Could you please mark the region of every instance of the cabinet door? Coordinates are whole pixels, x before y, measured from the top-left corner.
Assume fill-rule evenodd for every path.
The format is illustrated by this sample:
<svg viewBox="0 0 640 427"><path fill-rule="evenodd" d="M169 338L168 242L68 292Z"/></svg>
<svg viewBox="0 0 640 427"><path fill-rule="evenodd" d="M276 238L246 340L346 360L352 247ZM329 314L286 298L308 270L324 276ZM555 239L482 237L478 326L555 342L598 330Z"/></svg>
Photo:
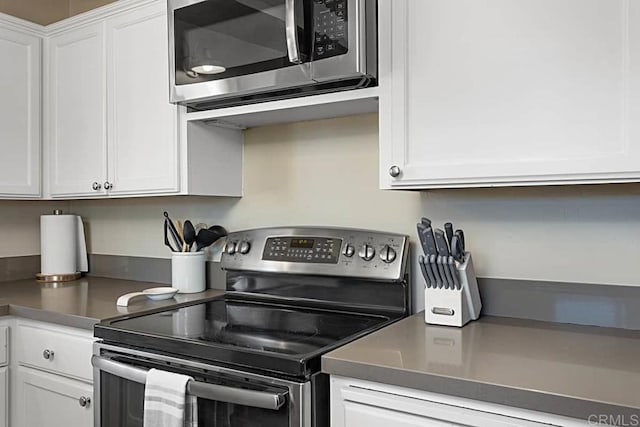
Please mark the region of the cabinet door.
<svg viewBox="0 0 640 427"><path fill-rule="evenodd" d="M483 0L380 0L381 59L380 140L381 156L381 186L385 188L414 188L636 181L640 180L640 3L626 0Z"/></svg>
<svg viewBox="0 0 640 427"><path fill-rule="evenodd" d="M49 188L52 196L92 196L104 194L104 189L93 190L94 183L102 186L106 179L106 136L105 113L106 104L105 93L105 63L104 22L75 29L50 38L48 42L49 90L48 88L47 112L49 163Z"/></svg>
<svg viewBox="0 0 640 427"><path fill-rule="evenodd" d="M4 367L0 369L0 427L8 427L8 399L9 395L8 390L8 368Z"/></svg>
<svg viewBox="0 0 640 427"><path fill-rule="evenodd" d="M109 194L125 194L170 193L178 191L178 147L177 106L169 103L168 74L168 53L166 3L156 2L149 6L127 12L107 21L108 95L108 118L109 152L108 160L109 180L113 186Z"/></svg>
<svg viewBox="0 0 640 427"><path fill-rule="evenodd" d="M23 367L18 367L17 382L17 427L58 427L62 426L85 427L93 426L93 389L91 385L81 382ZM85 399L83 407L80 401L81 397Z"/></svg>
<svg viewBox="0 0 640 427"><path fill-rule="evenodd" d="M40 114L41 104L41 38L7 29L0 28L0 57L4 59L0 71L0 142L2 153L0 160L0 197L9 196L36 197L40 195L40 174L41 118Z"/></svg>

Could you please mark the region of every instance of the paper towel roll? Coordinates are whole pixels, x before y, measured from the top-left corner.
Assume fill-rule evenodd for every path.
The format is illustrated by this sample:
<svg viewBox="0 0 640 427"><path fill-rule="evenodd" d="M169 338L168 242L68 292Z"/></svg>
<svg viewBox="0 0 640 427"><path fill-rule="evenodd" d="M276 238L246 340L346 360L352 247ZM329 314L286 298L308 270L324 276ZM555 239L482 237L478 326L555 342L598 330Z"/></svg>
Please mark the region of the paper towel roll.
<svg viewBox="0 0 640 427"><path fill-rule="evenodd" d="M84 244L84 235L79 236L79 230L82 230L81 225L81 219L75 215L59 215L42 215L40 218L41 242L41 274L46 275L55 275L72 274L79 271L78 260L78 252L80 239Z"/></svg>

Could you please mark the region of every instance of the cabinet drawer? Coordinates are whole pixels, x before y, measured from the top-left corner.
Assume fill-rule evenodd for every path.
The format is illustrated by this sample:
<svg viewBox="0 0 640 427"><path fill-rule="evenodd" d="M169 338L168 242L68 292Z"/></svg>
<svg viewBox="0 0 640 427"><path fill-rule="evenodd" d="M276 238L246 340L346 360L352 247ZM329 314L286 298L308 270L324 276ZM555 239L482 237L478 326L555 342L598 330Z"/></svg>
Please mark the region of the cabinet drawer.
<svg viewBox="0 0 640 427"><path fill-rule="evenodd" d="M24 325L18 325L17 331L18 339L17 354L18 364L30 366L44 370L92 382L92 369L91 360L93 339L89 332L85 335L80 331L76 334L40 326Z"/></svg>
<svg viewBox="0 0 640 427"><path fill-rule="evenodd" d="M8 327L4 326L0 326L0 366L3 366L7 364L8 360L7 356L8 352Z"/></svg>

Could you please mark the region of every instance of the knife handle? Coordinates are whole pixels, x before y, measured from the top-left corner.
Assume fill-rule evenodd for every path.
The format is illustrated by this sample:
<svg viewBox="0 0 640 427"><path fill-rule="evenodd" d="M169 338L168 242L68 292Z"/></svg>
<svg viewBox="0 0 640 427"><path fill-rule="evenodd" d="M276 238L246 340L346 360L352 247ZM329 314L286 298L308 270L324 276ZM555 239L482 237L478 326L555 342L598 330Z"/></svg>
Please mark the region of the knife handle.
<svg viewBox="0 0 640 427"><path fill-rule="evenodd" d="M447 239L447 242L451 245L452 238L454 234L453 225L451 222L448 222L444 224L444 227Z"/></svg>
<svg viewBox="0 0 640 427"><path fill-rule="evenodd" d="M438 256L449 256L449 250L444 231L440 229L436 229L434 233L435 237L435 241L437 249Z"/></svg>
<svg viewBox="0 0 640 427"><path fill-rule="evenodd" d="M458 236L459 243L461 251L464 255L464 253L466 249L465 238L463 230L459 229L455 231L455 235Z"/></svg>
<svg viewBox="0 0 640 427"><path fill-rule="evenodd" d="M421 223L426 227L431 227L431 220L425 217L422 217L421 219Z"/></svg>

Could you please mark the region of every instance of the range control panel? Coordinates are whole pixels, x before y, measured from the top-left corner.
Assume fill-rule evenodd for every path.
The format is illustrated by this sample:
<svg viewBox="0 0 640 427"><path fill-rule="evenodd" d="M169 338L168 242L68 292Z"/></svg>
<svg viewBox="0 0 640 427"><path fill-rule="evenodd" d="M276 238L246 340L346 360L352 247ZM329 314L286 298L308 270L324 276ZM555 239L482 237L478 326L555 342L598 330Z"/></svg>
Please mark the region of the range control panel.
<svg viewBox="0 0 640 427"><path fill-rule="evenodd" d="M310 263L325 263L336 264L338 261L339 253L342 241L339 239L308 236L304 237L286 237L272 237L267 239L262 256L262 260L284 261Z"/></svg>
<svg viewBox="0 0 640 427"><path fill-rule="evenodd" d="M354 277L387 280L402 280L406 269L408 250L408 236L404 235L367 230L340 228L298 227L290 228L280 227L240 231L229 234L222 258L222 267L226 269L269 272Z"/></svg>

